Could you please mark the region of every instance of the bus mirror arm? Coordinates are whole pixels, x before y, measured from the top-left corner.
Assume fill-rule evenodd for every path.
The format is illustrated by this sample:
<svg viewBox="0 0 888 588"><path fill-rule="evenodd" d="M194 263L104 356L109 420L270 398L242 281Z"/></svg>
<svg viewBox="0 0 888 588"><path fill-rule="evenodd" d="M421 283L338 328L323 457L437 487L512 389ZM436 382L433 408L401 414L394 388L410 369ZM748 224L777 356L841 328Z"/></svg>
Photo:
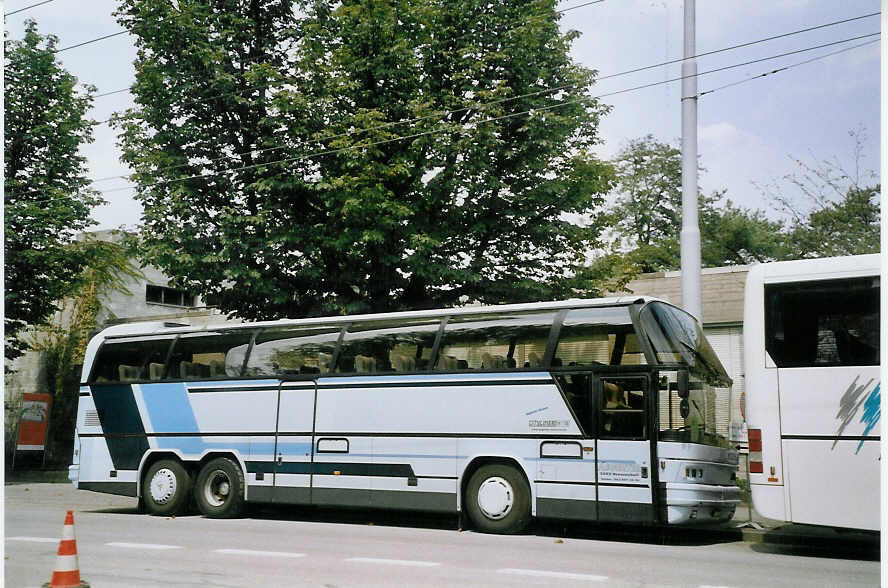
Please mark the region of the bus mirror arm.
<svg viewBox="0 0 888 588"><path fill-rule="evenodd" d="M684 399L689 397L690 384L689 383L689 373L686 371L679 371L677 375L678 379L678 394L679 398Z"/></svg>

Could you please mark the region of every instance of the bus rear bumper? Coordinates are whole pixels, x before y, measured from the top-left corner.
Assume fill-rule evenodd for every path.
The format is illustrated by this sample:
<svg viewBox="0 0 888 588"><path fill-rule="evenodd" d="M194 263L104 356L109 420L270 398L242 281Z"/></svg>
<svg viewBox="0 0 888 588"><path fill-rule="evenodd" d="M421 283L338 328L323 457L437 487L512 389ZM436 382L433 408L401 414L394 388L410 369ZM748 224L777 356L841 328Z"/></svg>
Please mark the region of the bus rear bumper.
<svg viewBox="0 0 888 588"><path fill-rule="evenodd" d="M666 523L671 524L683 524L725 522L733 518L735 510L741 499L739 487L733 486L679 483L666 483L664 491L664 501L666 508Z"/></svg>

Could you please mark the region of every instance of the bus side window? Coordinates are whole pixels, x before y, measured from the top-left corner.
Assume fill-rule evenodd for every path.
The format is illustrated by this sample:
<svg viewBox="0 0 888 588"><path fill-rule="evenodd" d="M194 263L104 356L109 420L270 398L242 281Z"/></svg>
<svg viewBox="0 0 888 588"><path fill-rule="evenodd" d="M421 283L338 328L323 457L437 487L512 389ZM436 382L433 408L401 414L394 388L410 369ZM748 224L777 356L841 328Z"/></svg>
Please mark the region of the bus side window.
<svg viewBox="0 0 888 588"><path fill-rule="evenodd" d="M199 380L240 376L246 352L252 337L252 332L247 330L234 330L226 332L202 333L183 335L175 343L171 354L166 379Z"/></svg>
<svg viewBox="0 0 888 588"><path fill-rule="evenodd" d="M360 323L349 326L343 338L336 373L347 373L411 372L426 369L440 325L440 317L407 322L401 321L383 321L368 323Z"/></svg>
<svg viewBox="0 0 888 588"><path fill-rule="evenodd" d="M541 367L555 313L529 313L501 316L492 315L451 317L446 325L435 369L440 371L453 370L511 370L520 366L524 368ZM453 368L452 360L457 362Z"/></svg>
<svg viewBox="0 0 888 588"><path fill-rule="evenodd" d="M247 360L246 375L253 376L275 376L309 374L321 374L329 372L332 359L341 331L341 326L326 326L322 327L292 327L270 328L259 333Z"/></svg>

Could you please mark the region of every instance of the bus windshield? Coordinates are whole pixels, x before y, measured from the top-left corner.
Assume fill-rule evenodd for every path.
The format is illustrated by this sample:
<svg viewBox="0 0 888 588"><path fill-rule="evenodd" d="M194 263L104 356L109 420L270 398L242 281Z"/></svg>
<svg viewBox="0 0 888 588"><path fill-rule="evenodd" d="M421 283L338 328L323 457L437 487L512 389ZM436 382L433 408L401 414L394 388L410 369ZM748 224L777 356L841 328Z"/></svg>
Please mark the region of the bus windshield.
<svg viewBox="0 0 888 588"><path fill-rule="evenodd" d="M651 302L639 312L639 321L652 347L658 363L667 364L683 364L689 366L695 374L715 386L730 386L732 382L716 354L708 342L698 322L689 314L673 306L658 302Z"/></svg>

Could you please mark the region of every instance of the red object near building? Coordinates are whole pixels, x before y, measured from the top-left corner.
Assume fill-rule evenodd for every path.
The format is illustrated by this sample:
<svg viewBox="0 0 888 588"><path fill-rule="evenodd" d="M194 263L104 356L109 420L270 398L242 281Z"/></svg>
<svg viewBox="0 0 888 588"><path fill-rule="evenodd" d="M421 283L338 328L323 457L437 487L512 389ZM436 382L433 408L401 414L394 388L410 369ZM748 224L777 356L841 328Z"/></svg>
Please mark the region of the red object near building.
<svg viewBox="0 0 888 588"><path fill-rule="evenodd" d="M26 393L23 396L23 403L19 426L18 436L16 448L17 451L43 451L45 448L51 402L50 394Z"/></svg>

